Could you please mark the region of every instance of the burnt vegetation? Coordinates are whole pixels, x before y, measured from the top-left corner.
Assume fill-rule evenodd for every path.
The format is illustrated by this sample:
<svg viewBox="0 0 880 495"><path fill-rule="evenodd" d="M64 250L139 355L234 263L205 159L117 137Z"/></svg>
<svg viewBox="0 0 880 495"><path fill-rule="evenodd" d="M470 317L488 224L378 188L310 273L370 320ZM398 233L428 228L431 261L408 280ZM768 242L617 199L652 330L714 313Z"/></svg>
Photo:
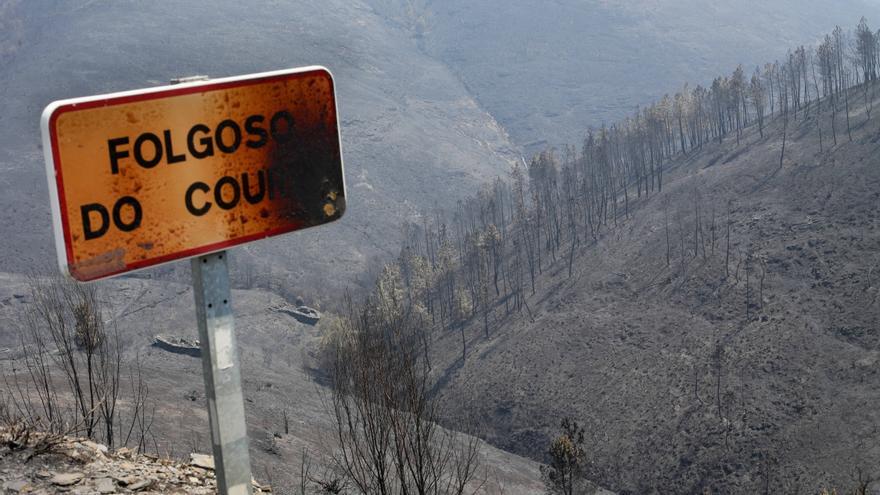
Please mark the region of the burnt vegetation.
<svg viewBox="0 0 880 495"><path fill-rule="evenodd" d="M440 394L468 365L479 374L480 362L510 328L536 322L557 287L575 287L585 272L608 270L599 254L620 237L639 240L633 230L646 223L654 224L644 239L662 238L661 243L629 248L638 251L638 268L651 273L647 280L618 272L606 273L635 300L660 297L714 323L711 337L681 337L690 365L679 377L692 398L679 424L681 440L647 433L637 442L658 449L635 458L613 437L589 453L590 462L579 461L577 473L621 492L736 490L750 487L762 493L791 493L815 489L816 483L851 483L839 465L828 467L834 473L808 473L799 459L780 459L795 450L774 440L784 417L804 417L812 408L799 390L797 402L745 406L746 369L754 359L751 330L761 325L792 325L776 313L783 295L784 266L793 262L780 256L770 236L786 237L768 228L760 206L748 203L756 192L774 190L784 178L832 167L852 149L846 146L876 142L872 116L880 57L880 39L863 18L852 33L837 27L816 46L798 46L783 59L750 70L740 67L706 85L684 85L680 91L638 110L623 121L587 131L582 144L543 151L451 208L424 212L420 222L404 224L399 258L384 269L399 274L401 304L411 313L423 315L423 339L441 341L446 351L436 354L434 393ZM709 171L760 153L762 177L741 173L749 184L714 184L688 169L700 162ZM557 463L527 440L491 438L503 446ZM549 492L570 493L560 473L571 466L546 471ZM585 422L588 440L602 437L603 418ZM821 263L811 257L815 279L808 291L830 285L819 273ZM544 410L567 410L576 418L596 411L572 411L570 404L557 404ZM806 226L792 221L791 232L809 228L818 212L811 210ZM862 466L865 449L848 450L854 464ZM658 316L657 331L671 324ZM586 290L608 291L604 283ZM674 191L668 192L670 177L676 180ZM858 220L850 216L849 225L858 229ZM761 352L785 352L773 346ZM789 243L788 251L802 249ZM551 441L550 453L560 440Z"/></svg>
<svg viewBox="0 0 880 495"><path fill-rule="evenodd" d="M877 262L856 256L877 247L863 229L876 208L876 178L868 167L845 163L857 145L875 151L879 133L874 113L880 38L863 19L852 33L837 27L815 46L798 46L783 59L751 70L741 67L704 85L686 86L616 123L586 131L583 143L541 152L453 207L423 213L419 222L405 223L398 258L383 268L372 291L362 302L346 304L347 314L325 319L319 364L330 387L326 412L333 424L334 449L324 474L313 474L303 453L300 490L316 489L328 493L474 493L484 487L476 439L456 437L437 423L460 427L479 414L489 440L548 463L540 472L549 493L581 493L588 479L623 493L812 493L818 487L852 485L863 494L875 475L864 466L877 461L875 428L839 436L826 425L863 419L862 403L847 394L827 400L838 408L825 410L810 383L826 379L816 367L842 384L870 391L880 348L875 330ZM96 287L35 278L32 285L33 306L21 319L22 354L7 382L6 418L17 446L37 426L59 435L71 432L117 446L129 444L146 451L152 439L153 407L138 365L124 367L115 327L104 319ZM501 341L533 330L528 338L551 349L531 362L521 354L499 377L488 365ZM869 357L831 367L813 346L827 335ZM286 290L269 267L246 264L235 274L239 286ZM805 197L787 220L759 200L758 194ZM497 390L543 380L537 373L521 378L523 369L548 373L555 382L497 401ZM578 328L564 335L565 318L547 318L574 306ZM816 323L793 312L812 307L836 317ZM862 250L839 254L831 235ZM486 390L487 411L474 411L474 396ZM868 207L838 199L849 194L869 198ZM829 184L797 182L812 173ZM801 368L785 357L797 347ZM280 432L266 449L278 455ZM284 436L291 431L286 409L282 412ZM730 164L744 167L740 174L721 171ZM570 335L586 334L587 345ZM606 354L607 361L585 359Z"/></svg>
<svg viewBox="0 0 880 495"><path fill-rule="evenodd" d="M797 120L800 134L812 129L820 138L820 154L826 151L822 128L831 127L831 146L837 146L839 138L852 141L852 115L857 95L863 108L860 118L870 122L880 54L880 33L871 32L864 17L853 34L838 27L816 47L799 46L783 60L756 67L750 79L741 65L731 75L715 78L708 87L684 85L682 90L640 110L620 123L588 130L582 145L544 151L514 167L508 178L499 178L450 210L440 209L422 214L422 222L403 225L403 240L397 262L408 302L427 312L433 325L449 329L458 328L463 321L478 318L487 336L503 315L529 312L528 297L535 294L536 277L558 266L565 266L565 276L571 277L578 250L596 245L602 237L616 233L633 216L644 212L649 199L663 192L664 172L716 142L737 141L734 151L713 160L710 165L733 160L757 142L740 143L746 129L757 130L762 141L769 119L773 119L773 131L781 133L782 143L778 156L780 169L785 163L790 120ZM724 256L724 275L748 285L746 311L760 306L760 297L767 268L759 253L730 253L731 208L737 197L710 197L696 185L690 192L689 211L670 212L663 202L666 244L663 256L668 267L677 263L679 274L684 274L690 259ZM462 347L462 360L467 358L466 345Z"/></svg>
<svg viewBox="0 0 880 495"><path fill-rule="evenodd" d="M151 432L156 406L150 398L149 389L142 375L139 357L128 365L123 363L122 347L115 325L106 323L98 288L94 285L83 285L57 277L34 277L29 282L32 303L23 308L18 326L20 348L12 360L11 372L5 376L1 420L7 425L27 431L40 431L46 433L44 439L59 438L65 435L77 435L106 444L110 448L130 446L142 453L153 447L155 440Z"/></svg>

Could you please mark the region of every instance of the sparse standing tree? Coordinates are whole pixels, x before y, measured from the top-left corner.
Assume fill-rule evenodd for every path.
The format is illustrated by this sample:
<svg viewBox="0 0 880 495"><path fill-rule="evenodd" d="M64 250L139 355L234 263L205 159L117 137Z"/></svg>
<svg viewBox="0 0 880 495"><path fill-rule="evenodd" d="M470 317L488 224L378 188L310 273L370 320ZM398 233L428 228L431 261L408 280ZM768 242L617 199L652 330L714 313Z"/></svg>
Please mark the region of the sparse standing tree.
<svg viewBox="0 0 880 495"><path fill-rule="evenodd" d="M670 243L669 220L669 214L668 209L669 203L668 198L664 203L664 213L665 227L666 249L666 263L667 267L670 266L671 250Z"/></svg>
<svg viewBox="0 0 880 495"><path fill-rule="evenodd" d="M822 98L819 92L818 79L816 75L816 65L815 61L811 61L810 65L813 78L813 81L817 97L816 100L817 107L816 116L816 124L819 137L820 153L824 153L824 147L822 131L821 120L822 113L821 112L822 107L821 102Z"/></svg>
<svg viewBox="0 0 880 495"><path fill-rule="evenodd" d="M790 72L789 68L783 65L781 71L777 72L780 80L777 81L780 92L780 105L782 113L783 123L783 128L782 143L779 161L779 168L781 169L783 165L787 136L787 132L789 116L789 99L788 86L782 82L785 78L785 74Z"/></svg>
<svg viewBox="0 0 880 495"><path fill-rule="evenodd" d="M728 199L727 206L726 235L726 242L725 265L725 274L729 279L729 268L730 246L730 241L731 221L730 217L731 209L731 201Z"/></svg>
<svg viewBox="0 0 880 495"><path fill-rule="evenodd" d="M749 96L751 97L752 104L755 109L756 117L758 124L760 137L763 139L764 135L763 135L765 104L766 97L765 94L765 90L759 70L756 66L755 72L751 79Z"/></svg>
<svg viewBox="0 0 880 495"><path fill-rule="evenodd" d="M549 495L573 495L580 492L576 491L583 480L584 470L586 462L586 453L584 449L584 442L585 432L584 428L571 418L565 417L561 423L562 433L552 440L548 449L549 464L540 467L541 476Z"/></svg>
<svg viewBox="0 0 880 495"><path fill-rule="evenodd" d="M767 269L766 260L763 256L759 258L760 268L761 268L759 290L759 306L761 310L763 310L764 292L764 285Z"/></svg>

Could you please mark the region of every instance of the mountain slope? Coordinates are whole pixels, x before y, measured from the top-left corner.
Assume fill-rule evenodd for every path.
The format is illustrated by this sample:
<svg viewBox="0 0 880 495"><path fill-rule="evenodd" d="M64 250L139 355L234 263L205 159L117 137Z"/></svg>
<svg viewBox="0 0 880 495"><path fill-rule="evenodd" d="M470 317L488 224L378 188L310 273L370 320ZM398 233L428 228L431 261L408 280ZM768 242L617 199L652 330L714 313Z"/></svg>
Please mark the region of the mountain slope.
<svg viewBox="0 0 880 495"><path fill-rule="evenodd" d="M686 82L707 86L716 75L730 73L741 62L749 75L756 64L784 57L789 48L816 40L837 25L853 27L864 14L875 26L880 20L880 4L867 0L785 0L779 1L741 0L721 2L686 0L667 2L652 0L555 0L547 3L530 0L489 1L445 0L368 0L377 11L410 28L426 52L451 67L477 99L510 133L513 140L533 153L547 145L580 144L586 127L614 122L637 107L676 91Z"/></svg>
<svg viewBox="0 0 880 495"><path fill-rule="evenodd" d="M284 493L299 486L301 460L305 454L312 465L312 475L318 478L328 475L336 439L329 402L331 392L308 371L313 362L310 353L320 340L321 327L302 324L290 316L275 309L285 303L278 295L258 290L240 290L233 293L245 407L254 477ZM211 441L200 358L171 353L152 345L156 334L198 339L191 287L164 281L121 279L108 282L100 294L107 328L118 329L123 356L123 369L118 422L128 425L129 371L136 362L140 363L149 394L149 402L157 408L147 412L148 422L152 412L152 437L148 441L148 451L176 458L186 457L190 452L211 452ZM27 277L0 272L0 373L4 378L4 400L11 396L15 382L24 387L29 385L22 360L12 360L20 348L19 335L16 331L26 305L32 304ZM480 442L478 481L486 482L482 493L531 495L542 488L537 463ZM289 433L285 433L285 414L289 419ZM467 441L467 435L456 434L460 441Z"/></svg>
<svg viewBox="0 0 880 495"><path fill-rule="evenodd" d="M622 218L593 245L580 249L570 279L565 261L544 268L536 295L529 297L529 311L504 315L504 305L495 308L496 322L486 340L481 317L468 326L468 359L462 364L459 332L448 333L439 344L446 367L439 393L445 400L459 404L489 431L487 438L494 444L540 460L561 416L572 416L586 425L592 479L621 493L729 493L814 491L823 486L852 486L859 471L874 477L880 457L877 401L880 396L880 306L877 302L880 237L880 173L875 158L880 150L880 120L852 107L853 141L848 141L843 111L837 113L837 146L833 146L829 113L822 113L824 152L819 151L815 105L790 123L785 156L781 166L782 121L774 120L761 139L756 128L747 130L739 147L732 136L667 164L662 193L634 202L632 219ZM729 259L727 253L726 222L727 202L731 202ZM694 241L698 205L703 236Z"/></svg>
<svg viewBox="0 0 880 495"><path fill-rule="evenodd" d="M229 0L202 6L182 1L151 3L105 0L58 3L39 0L23 2L4 0L0 9L0 26L9 26L0 39L0 169L5 193L0 201L0 250L4 255L0 269L17 272L52 263L51 231L38 125L41 109L52 100L166 84L173 77L201 74L218 77L304 65L325 64L336 76L350 207L344 219L337 224L236 250L237 260L248 259L264 279L271 272L276 281L299 293L330 295L368 268L373 257L384 255L398 237L399 222L439 202L452 201L482 181L506 173L513 154L504 132L475 102L448 68L421 53L406 32L387 23L361 2L269 2L248 8ZM177 264L181 281L187 277L185 264Z"/></svg>

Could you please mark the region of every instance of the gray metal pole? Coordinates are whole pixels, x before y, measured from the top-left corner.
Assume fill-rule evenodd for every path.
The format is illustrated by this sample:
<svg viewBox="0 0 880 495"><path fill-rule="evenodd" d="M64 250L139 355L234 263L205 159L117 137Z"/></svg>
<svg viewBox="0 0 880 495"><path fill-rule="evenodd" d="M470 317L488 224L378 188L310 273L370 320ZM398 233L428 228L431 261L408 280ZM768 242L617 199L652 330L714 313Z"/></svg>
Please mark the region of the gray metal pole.
<svg viewBox="0 0 880 495"><path fill-rule="evenodd" d="M243 397L241 385L239 355L236 342L226 251L192 259L192 276L195 299L208 410L211 430L216 479L219 493L223 495L250 495L252 491L247 432L246 428Z"/></svg>

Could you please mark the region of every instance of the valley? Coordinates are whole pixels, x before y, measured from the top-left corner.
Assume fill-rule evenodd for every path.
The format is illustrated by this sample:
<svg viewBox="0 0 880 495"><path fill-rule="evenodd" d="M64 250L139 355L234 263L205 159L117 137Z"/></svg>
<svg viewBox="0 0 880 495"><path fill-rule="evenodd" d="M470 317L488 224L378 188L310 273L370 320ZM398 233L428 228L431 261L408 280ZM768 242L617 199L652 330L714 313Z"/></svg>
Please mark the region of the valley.
<svg viewBox="0 0 880 495"><path fill-rule="evenodd" d="M880 6L861 0L762 3L554 1L552 7L519 0L504 4L430 0L270 1L245 13L237 2L223 0L210 9L187 3L0 1L0 233L0 366L10 398L23 381L23 334L34 281L56 272L37 116L54 99L165 84L174 77L198 74L219 77L300 65L325 64L335 75L341 121L348 212L333 225L240 247L230 253L253 475L284 493L296 493L308 464L314 489L338 475L338 435L332 409L340 346L351 352L353 320L403 333L425 347L416 360L424 386L449 445L479 445L479 469L468 488L476 493L525 494L545 492L546 470L564 418L584 426L584 453L577 466L586 493L816 493L825 488L880 490L880 409L879 256L880 153L880 80L853 30L861 15L880 20ZM119 336L123 374L139 368L149 393L151 431L144 450L176 459L211 449L200 359L153 346L155 336L197 338L188 263L180 261L97 284L102 322ZM279 309L304 303L323 314L316 326L304 323ZM837 23L846 28L840 38L824 38ZM193 160L201 151L182 142ZM136 384L126 375L123 391Z"/></svg>

